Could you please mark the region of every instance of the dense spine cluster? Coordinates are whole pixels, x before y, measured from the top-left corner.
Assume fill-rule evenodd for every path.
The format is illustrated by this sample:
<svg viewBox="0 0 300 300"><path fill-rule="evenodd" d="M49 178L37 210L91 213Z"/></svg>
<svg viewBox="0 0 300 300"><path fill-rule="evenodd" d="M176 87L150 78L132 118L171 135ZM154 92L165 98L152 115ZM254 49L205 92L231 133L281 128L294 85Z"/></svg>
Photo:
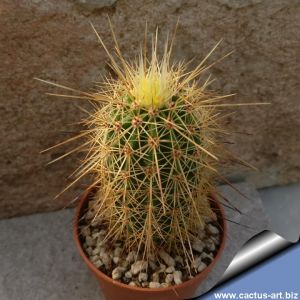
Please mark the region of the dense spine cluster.
<svg viewBox="0 0 300 300"><path fill-rule="evenodd" d="M105 94L110 100L98 106L87 122L90 129L88 137L90 148L85 162L86 168L94 174L97 189L94 220L106 223L109 229L108 237L123 241L128 249L138 249L146 259L154 255L160 247L183 249L187 259L192 260L190 246L194 236L203 228L207 219L211 219L214 214L210 205L209 195L213 189L212 174L216 171L214 167L218 159L215 154L217 148L216 133L218 129L218 116L212 103L222 98L207 91L209 79L200 86L194 80L206 68L201 64L193 72L185 73L185 67L181 64L171 66L169 61L171 50L166 47L162 59L158 61L155 42L150 59L146 59L142 53L135 63L129 64L119 55L123 69L120 68L111 56L112 65L118 76L117 80L108 78L104 90L99 95Z"/></svg>
<svg viewBox="0 0 300 300"><path fill-rule="evenodd" d="M191 71L187 71L187 63L170 64L172 43L166 45L160 60L157 54L157 33L153 40L150 57L146 56L146 51L142 52L136 61L128 62L124 60L114 36L116 47L115 54L119 61L109 52L101 39L95 31L110 60L110 64L116 76L108 78L99 88L98 92L83 92L64 87L80 95L73 97L93 101L94 110L84 122L88 128L77 137L85 137L86 141L77 150L85 149L87 153L85 160L76 173L77 178L74 183L87 174L93 174L94 181L90 187L97 187L92 207L93 215L92 222L104 223L108 230L108 239L122 240L128 251L134 249L143 254L144 259L148 259L157 253L161 247L168 250L177 249L188 260L193 261L191 246L193 239L204 226L208 219L213 219L215 215L211 207L210 193L214 190L212 177L217 173L216 169L219 159L217 134L223 132L219 125L220 116L216 109L216 102L232 95L218 96L208 90L211 79L199 81L199 77L212 65L204 66L206 61L217 45L212 50L198 66ZM71 96L58 94L55 96Z"/></svg>
<svg viewBox="0 0 300 300"><path fill-rule="evenodd" d="M150 255L156 247L164 244L171 247L180 242L184 244L191 239L191 235L204 225L204 218L212 214L207 197L211 189L211 165L212 159L210 152L214 145L214 136L210 128L213 119L209 109L196 110L189 102L185 101L186 96L184 92L176 94L163 106L159 108L145 108L140 106L131 98L126 96L123 101L114 104L110 103L95 113L92 125L94 129L92 137L94 143L90 161L97 162L94 167L96 179L99 184L99 190L97 196L97 211L96 218L107 222L111 231L109 235L115 238L124 240L129 247L141 247Z"/></svg>

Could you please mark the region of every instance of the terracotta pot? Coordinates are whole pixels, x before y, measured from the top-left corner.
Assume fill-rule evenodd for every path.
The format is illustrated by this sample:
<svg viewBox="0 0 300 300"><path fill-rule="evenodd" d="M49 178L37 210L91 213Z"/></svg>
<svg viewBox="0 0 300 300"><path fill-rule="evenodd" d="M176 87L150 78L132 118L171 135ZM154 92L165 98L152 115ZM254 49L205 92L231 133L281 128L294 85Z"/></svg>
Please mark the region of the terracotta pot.
<svg viewBox="0 0 300 300"><path fill-rule="evenodd" d="M154 289L146 288L132 287L114 280L96 268L85 254L79 236L78 224L83 210L86 206L89 199L89 191L86 191L81 197L76 212L73 225L75 242L81 256L94 275L98 279L101 290L102 290L106 300L181 300L195 297L194 293L197 288L210 272L215 264L219 259L224 249L225 241L227 234L227 229L223 209L217 201L212 202L215 207L219 210L219 224L222 229L221 242L218 251L214 260L210 263L206 269L191 279L179 285L163 288Z"/></svg>

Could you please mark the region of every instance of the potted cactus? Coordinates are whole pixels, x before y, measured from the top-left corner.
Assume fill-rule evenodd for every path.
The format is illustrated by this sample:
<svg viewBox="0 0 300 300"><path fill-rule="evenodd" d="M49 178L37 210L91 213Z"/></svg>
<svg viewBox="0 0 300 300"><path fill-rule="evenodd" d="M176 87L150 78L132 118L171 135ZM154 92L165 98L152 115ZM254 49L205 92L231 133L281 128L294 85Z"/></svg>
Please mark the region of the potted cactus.
<svg viewBox="0 0 300 300"><path fill-rule="evenodd" d="M220 119L215 102L228 96L219 96L208 90L209 79L200 84L196 80L211 66L204 66L208 55L193 71L187 71L187 65L182 63L171 64L170 57L173 42L166 44L161 59L157 53L157 32L153 39L151 52L148 56L145 49L134 62L125 61L116 42L116 50L114 55L109 52L95 30L99 40L110 58L110 64L116 76L106 79L97 92L79 92L79 96L93 102L94 110L85 121L87 129L79 134L85 138L87 154L83 164L77 172L79 178L92 173L94 180L81 197L79 203L74 221L74 234L76 243L81 256L98 279L106 299L144 299L186 299L193 296L198 285L207 275L220 256L224 246L226 234L226 225L222 207L215 195L215 186L214 179L222 152L219 147L216 135L224 130L219 123Z"/></svg>

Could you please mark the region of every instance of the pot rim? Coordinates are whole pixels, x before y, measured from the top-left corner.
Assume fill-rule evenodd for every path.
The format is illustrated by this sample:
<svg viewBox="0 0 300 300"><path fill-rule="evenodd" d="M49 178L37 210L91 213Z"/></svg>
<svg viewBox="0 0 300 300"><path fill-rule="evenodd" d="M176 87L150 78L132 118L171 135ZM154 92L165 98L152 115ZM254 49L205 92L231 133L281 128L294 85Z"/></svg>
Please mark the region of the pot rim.
<svg viewBox="0 0 300 300"><path fill-rule="evenodd" d="M220 258L223 252L225 246L225 242L227 235L227 225L224 210L219 201L213 201L219 210L222 230L221 238L221 242L219 246L217 254L211 262L203 271L199 273L194 277L180 284L167 287L159 288L149 288L129 286L129 285L114 280L103 272L98 269L94 265L87 256L82 247L82 244L79 238L79 227L78 225L82 210L86 202L91 191L92 190L88 189L83 192L78 203L73 221L73 234L76 245L79 251L80 255L88 266L90 270L94 272L97 276L104 280L108 281L112 284L121 287L129 289L133 291L142 291L146 293L151 292L174 291L176 295L178 295L176 291L177 289L181 289L194 284L202 279L206 278L207 274L209 274L211 270L216 263ZM211 197L216 200L216 196L212 193Z"/></svg>

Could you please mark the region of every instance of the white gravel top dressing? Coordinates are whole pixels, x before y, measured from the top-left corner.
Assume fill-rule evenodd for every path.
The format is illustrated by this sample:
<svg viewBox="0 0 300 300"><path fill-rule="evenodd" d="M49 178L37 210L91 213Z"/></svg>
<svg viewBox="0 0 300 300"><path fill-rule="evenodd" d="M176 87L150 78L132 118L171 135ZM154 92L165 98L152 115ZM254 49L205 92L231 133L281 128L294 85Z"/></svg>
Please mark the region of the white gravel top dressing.
<svg viewBox="0 0 300 300"><path fill-rule="evenodd" d="M221 235L216 223L210 220L206 225L204 230L200 231L198 237L193 239L192 246L191 244L194 260L189 262L185 259L184 255L178 255L178 248L176 253L168 252L163 249L159 250L157 257L150 260L148 262L142 259L142 254L135 251L127 252L123 247L122 240L112 243L109 239L105 239L107 232L104 225L82 225L80 231L84 250L95 267L113 279L131 286L153 288L161 288L180 284L187 280L192 278L199 273L205 270L205 269L215 257L220 244ZM84 217L86 223L89 223L90 216L87 212Z"/></svg>

